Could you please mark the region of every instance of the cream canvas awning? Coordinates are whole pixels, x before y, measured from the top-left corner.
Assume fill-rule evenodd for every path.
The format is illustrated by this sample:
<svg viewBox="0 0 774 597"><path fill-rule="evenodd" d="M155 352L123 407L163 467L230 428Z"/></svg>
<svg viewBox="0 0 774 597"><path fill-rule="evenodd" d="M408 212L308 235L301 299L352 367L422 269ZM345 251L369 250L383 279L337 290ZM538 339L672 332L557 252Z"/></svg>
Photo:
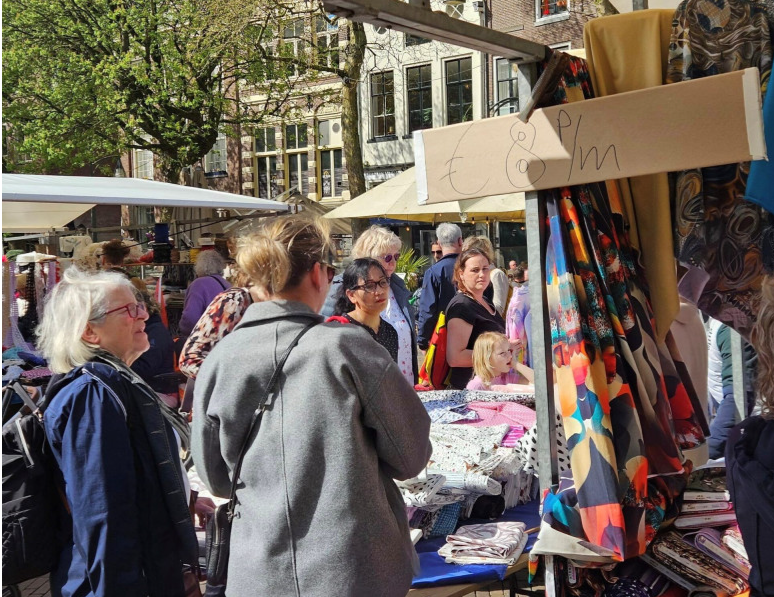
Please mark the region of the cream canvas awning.
<svg viewBox="0 0 774 597"><path fill-rule="evenodd" d="M257 210L283 213L288 211L288 205L280 202L243 196L224 192L133 178L88 177L14 174L2 174L2 232L42 232L54 227L61 227L98 204L105 205L141 205L159 207L215 208Z"/></svg>
<svg viewBox="0 0 774 597"><path fill-rule="evenodd" d="M516 220L520 221L524 219L525 200L524 193L515 193L425 205L417 205L415 168L412 167L326 214L325 218L365 218L384 217L394 219L429 222L458 221L474 218L490 217L501 220Z"/></svg>

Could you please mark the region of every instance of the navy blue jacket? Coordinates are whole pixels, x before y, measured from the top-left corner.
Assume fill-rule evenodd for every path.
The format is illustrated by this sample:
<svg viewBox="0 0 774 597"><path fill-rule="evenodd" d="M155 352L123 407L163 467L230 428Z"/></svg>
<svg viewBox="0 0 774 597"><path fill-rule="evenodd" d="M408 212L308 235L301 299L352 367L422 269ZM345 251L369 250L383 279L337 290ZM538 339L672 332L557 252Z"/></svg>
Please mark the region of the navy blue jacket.
<svg viewBox="0 0 774 597"><path fill-rule="evenodd" d="M771 565L771 555L774 551L774 421L757 416L747 419L731 430L725 452L727 472L727 484L736 513L739 526L752 569L749 576L752 597L774 596L774 569Z"/></svg>
<svg viewBox="0 0 774 597"><path fill-rule="evenodd" d="M184 596L182 569L184 562L195 562L197 546L175 438L171 428L164 420L155 397L137 380L102 362L90 362L52 383L47 394L48 405L44 417L45 431L63 478L71 520L66 520L62 530L72 533L63 550L58 567L51 575L52 595L68 597L113 597ZM144 392L141 397L132 396L134 392Z"/></svg>
<svg viewBox="0 0 774 597"><path fill-rule="evenodd" d="M420 349L426 350L431 339L440 313L445 310L448 304L456 293L456 286L453 281L454 267L459 254L450 254L442 257L425 272L419 304L419 315L417 341Z"/></svg>

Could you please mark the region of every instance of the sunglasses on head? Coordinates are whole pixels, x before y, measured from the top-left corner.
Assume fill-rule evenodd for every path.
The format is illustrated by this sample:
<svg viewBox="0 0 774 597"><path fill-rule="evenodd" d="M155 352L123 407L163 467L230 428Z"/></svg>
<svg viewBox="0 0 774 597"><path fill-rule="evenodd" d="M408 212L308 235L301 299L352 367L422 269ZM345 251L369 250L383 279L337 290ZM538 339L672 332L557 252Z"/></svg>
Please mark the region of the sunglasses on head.
<svg viewBox="0 0 774 597"><path fill-rule="evenodd" d="M385 263L390 263L394 260L396 263L400 257L400 253L396 253L394 254L389 254L382 257Z"/></svg>

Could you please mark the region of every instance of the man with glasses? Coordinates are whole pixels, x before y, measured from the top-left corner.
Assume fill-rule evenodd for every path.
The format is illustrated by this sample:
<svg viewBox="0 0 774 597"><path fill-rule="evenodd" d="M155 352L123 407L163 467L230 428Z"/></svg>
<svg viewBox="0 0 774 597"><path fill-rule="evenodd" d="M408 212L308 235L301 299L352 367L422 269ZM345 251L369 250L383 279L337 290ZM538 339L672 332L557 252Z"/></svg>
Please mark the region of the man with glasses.
<svg viewBox="0 0 774 597"><path fill-rule="evenodd" d="M419 304L418 337L418 345L421 350L426 350L435 328L440 313L445 310L447 305L457 292L453 280L454 266L462 245L462 231L458 225L450 223L441 223L436 230L437 244L440 248L441 254L434 253L435 263L425 272Z"/></svg>
<svg viewBox="0 0 774 597"><path fill-rule="evenodd" d="M443 252L441 246L438 241L434 241L431 246L431 252L433 263L437 263L443 256Z"/></svg>

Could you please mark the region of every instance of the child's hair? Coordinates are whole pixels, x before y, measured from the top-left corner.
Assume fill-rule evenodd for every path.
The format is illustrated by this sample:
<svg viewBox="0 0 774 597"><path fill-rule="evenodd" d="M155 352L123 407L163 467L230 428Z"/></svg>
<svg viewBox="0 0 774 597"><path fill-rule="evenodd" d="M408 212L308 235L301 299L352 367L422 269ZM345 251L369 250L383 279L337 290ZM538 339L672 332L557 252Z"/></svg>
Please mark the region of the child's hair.
<svg viewBox="0 0 774 597"><path fill-rule="evenodd" d="M484 385L488 387L493 379L499 374L492 370L491 361L492 355L498 344L503 343L509 344L508 338L504 334L497 332L483 332L476 340L473 350L473 367L475 375L479 377Z"/></svg>

